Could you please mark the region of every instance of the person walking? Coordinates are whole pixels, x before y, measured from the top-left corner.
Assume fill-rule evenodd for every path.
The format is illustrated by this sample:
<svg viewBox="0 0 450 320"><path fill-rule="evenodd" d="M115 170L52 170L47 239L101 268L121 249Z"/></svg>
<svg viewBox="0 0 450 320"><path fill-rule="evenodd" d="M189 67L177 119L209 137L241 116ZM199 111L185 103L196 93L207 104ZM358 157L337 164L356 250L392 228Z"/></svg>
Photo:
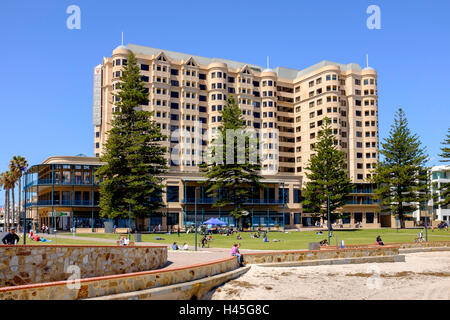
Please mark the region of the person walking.
<svg viewBox="0 0 450 320"><path fill-rule="evenodd" d="M207 243L208 239L207 241L206 233L201 240L202 248L204 248Z"/></svg>
<svg viewBox="0 0 450 320"><path fill-rule="evenodd" d="M14 245L19 242L20 238L19 237L15 232L16 231L15 227L11 227L10 230L10 232L3 237L2 242L3 244L8 245Z"/></svg>

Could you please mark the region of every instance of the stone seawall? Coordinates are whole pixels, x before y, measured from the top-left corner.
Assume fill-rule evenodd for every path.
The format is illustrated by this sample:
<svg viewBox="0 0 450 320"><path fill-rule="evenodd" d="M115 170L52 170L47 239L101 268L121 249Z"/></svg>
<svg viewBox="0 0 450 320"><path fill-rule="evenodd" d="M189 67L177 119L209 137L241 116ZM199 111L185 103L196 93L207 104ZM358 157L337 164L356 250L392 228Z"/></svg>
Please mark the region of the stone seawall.
<svg viewBox="0 0 450 320"><path fill-rule="evenodd" d="M71 300L84 299L137 291L171 285L196 280L231 271L239 267L236 257L231 257L211 262L183 267L149 271L84 279L79 280L79 288L74 288L73 281L62 281L47 283L0 288L0 300Z"/></svg>
<svg viewBox="0 0 450 320"><path fill-rule="evenodd" d="M285 262L290 262L310 260L344 259L345 258L356 258L374 256L384 256L399 255L399 246L380 246L378 247L352 248L348 249L330 250L294 251L268 252L260 253L251 253L243 254L244 260L244 264L278 263Z"/></svg>
<svg viewBox="0 0 450 320"><path fill-rule="evenodd" d="M397 246L401 249L413 248L417 248L438 247L450 247L450 241L430 241L426 242L411 242L391 243L387 243L386 246ZM347 245L344 247L349 248L354 248L373 247L378 247L378 245L374 244L358 244L356 245Z"/></svg>
<svg viewBox="0 0 450 320"><path fill-rule="evenodd" d="M94 246L39 245L17 245L15 246L0 246L0 287L22 285L67 280L76 269L72 267L68 270L69 266L79 267L81 279L99 276L110 275L152 270L162 267L167 261L167 247L161 246Z"/></svg>

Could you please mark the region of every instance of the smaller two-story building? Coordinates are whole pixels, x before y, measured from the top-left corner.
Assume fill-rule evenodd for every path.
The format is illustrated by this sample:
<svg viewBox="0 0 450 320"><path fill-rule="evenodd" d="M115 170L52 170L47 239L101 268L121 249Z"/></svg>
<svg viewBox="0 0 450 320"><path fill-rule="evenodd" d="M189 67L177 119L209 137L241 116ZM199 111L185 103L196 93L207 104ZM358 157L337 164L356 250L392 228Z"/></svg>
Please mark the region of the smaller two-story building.
<svg viewBox="0 0 450 320"><path fill-rule="evenodd" d="M40 228L44 225L53 230L69 230L73 227L86 228L103 227L103 222L98 220L99 206L99 181L95 177L95 172L101 165L98 158L79 156L55 156L47 158L43 163L31 166L25 173L25 205L27 218L32 219L33 227Z"/></svg>

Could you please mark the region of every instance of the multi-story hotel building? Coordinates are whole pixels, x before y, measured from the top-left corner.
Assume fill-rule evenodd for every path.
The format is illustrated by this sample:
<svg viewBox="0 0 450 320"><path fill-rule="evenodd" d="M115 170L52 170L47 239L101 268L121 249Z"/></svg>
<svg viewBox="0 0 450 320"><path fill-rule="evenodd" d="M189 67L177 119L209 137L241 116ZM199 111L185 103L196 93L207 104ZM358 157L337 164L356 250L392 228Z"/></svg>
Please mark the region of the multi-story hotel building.
<svg viewBox="0 0 450 320"><path fill-rule="evenodd" d="M261 136L269 146L265 156L271 158L270 148L277 148L278 173L264 177L265 190L255 191L255 198L250 205L252 212L246 221L247 225L275 226L284 223L290 228L312 225L315 221L314 217L302 212L300 197L302 187L305 182L305 168L314 151L313 146L325 117L331 118L331 125L337 140L337 147L345 152L350 178L357 185L343 210L344 214L343 224L353 226L358 222L367 227L379 227L381 223L376 204L372 200L372 187L367 181L378 158L378 111L377 72L369 67L363 69L355 63L345 64L323 61L303 70L297 70L281 67L266 69L256 65L216 58L208 58L130 44L126 46L119 46L94 69L94 150L96 156L101 156L115 108L114 97L122 69L131 51L136 55L147 90L149 103L140 108L154 112L153 117L161 126L163 134L170 137L173 130L182 129L192 132L199 121L202 132L218 130L221 120L220 113L230 95L234 95L248 127L259 129L278 129L278 135ZM215 216L231 221L226 208L219 209L212 206L213 199L208 198L198 183L205 180L199 170L198 163L189 158L193 151L188 141L168 139L162 143L171 151L179 151L180 163L171 162L170 171L166 176L167 192L163 197L166 205L163 216L150 219L150 223L175 224L184 225L193 220L194 200L196 194L199 203L198 213L205 219ZM206 148L206 141L201 148Z"/></svg>

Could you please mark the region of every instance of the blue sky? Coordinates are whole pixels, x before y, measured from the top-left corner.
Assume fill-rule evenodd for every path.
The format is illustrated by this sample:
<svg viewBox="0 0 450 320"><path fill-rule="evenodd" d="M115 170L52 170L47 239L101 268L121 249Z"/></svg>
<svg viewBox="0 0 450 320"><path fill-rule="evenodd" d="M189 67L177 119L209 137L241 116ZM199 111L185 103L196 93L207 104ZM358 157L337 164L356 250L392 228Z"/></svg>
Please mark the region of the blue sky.
<svg viewBox="0 0 450 320"><path fill-rule="evenodd" d="M365 66L365 53L369 53L369 64L378 71L380 139L385 138L393 121L393 115L398 107L404 108L412 131L418 134L427 149L433 164L437 164L440 145L450 125L450 1L381 1L377 0L329 1L195 1L135 1L66 0L26 1L3 1L0 7L0 30L2 73L0 80L0 172L5 170L13 155L24 155L31 164L36 164L53 155L93 155L92 99L92 69L120 43L121 31L125 33L125 43L132 43L210 57L217 57L266 66L266 55L270 56L271 67L281 66L302 69L325 59L342 63L354 62ZM70 30L66 28L67 7L73 4L81 8L81 30ZM367 7L373 4L381 8L381 30L370 30L366 27ZM0 196L0 205L4 201L2 192Z"/></svg>

